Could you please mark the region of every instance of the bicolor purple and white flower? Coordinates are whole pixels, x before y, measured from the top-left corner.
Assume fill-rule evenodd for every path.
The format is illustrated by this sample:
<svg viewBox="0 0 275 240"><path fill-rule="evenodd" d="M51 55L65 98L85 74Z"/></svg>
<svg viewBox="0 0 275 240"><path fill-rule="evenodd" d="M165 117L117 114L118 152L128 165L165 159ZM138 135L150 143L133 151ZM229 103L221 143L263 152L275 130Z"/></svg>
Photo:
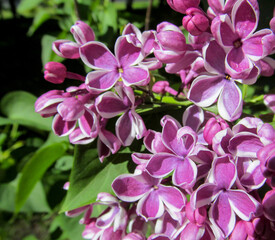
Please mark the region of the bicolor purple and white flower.
<svg viewBox="0 0 275 240"><path fill-rule="evenodd" d="M203 206L211 205L209 212L209 218L213 225L214 225L220 229L224 238L228 237L235 227L236 215L240 218L246 221L250 221L254 216L260 213L261 207L260 203L257 201L245 191L233 188L237 177L237 172L236 167L229 155L226 155L221 157L217 157L214 161L207 182L198 187L196 191L192 194L190 202L193 209L199 208Z"/></svg>
<svg viewBox="0 0 275 240"><path fill-rule="evenodd" d="M232 22L228 14L220 15L213 20L211 27L212 33L219 44L225 48L227 52L226 57L226 66L230 75L235 78L247 78L251 71L255 65L255 62L263 58L271 53L274 43L274 33L269 29L264 29L254 33L257 27L259 19L258 18L257 5L256 1L251 2L247 0L239 0L233 5L231 16Z"/></svg>
<svg viewBox="0 0 275 240"><path fill-rule="evenodd" d="M134 34L128 34L118 38L115 44L115 56L103 43L94 41L86 43L80 47L80 56L82 60L86 65L95 70L87 74L86 81L87 88L93 91L97 91L102 92L110 89L121 79L126 86L135 85L146 85L150 80L149 72L148 68L140 64L144 57L141 44Z"/></svg>
<svg viewBox="0 0 275 240"><path fill-rule="evenodd" d="M175 187L170 186L166 186L161 184L162 178L157 178L150 176L148 173L144 172L140 175L130 174L124 174L117 177L112 183L112 187L116 195L122 200L126 202L134 202L138 201L136 210L137 214L143 217L147 220L153 220L163 216L165 209L172 213L180 211L185 205L186 201L186 197L182 194L180 190Z"/></svg>
<svg viewBox="0 0 275 240"><path fill-rule="evenodd" d="M124 113L118 119L116 123L116 134L119 139L124 146L129 146L133 142L134 138L140 139L145 136L146 128L142 118L135 111L136 105L135 96L133 91L131 87L124 86L122 83L118 83L115 87L117 94L113 92L107 92L102 94L97 98L95 103L97 111L102 117L107 119L112 118L122 113Z"/></svg>
<svg viewBox="0 0 275 240"><path fill-rule="evenodd" d="M188 98L197 105L201 107L207 107L213 104L217 99L217 104L219 113L222 118L229 121L233 121L240 117L242 110L243 103L241 91L235 82L240 82L246 84L251 84L255 83L258 75L258 68L254 67L249 76L245 79L235 79L231 77L225 63L226 52L224 50L216 41L211 41L208 45L204 47L203 52L204 57L205 61L205 68L212 75L200 75L194 80L188 93Z"/></svg>

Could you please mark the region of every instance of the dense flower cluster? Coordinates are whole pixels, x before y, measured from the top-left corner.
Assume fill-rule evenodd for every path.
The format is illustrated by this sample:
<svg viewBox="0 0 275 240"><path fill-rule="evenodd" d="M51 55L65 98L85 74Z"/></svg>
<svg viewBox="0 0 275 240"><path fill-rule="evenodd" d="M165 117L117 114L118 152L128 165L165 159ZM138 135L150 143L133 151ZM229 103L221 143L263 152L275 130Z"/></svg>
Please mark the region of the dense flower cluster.
<svg viewBox="0 0 275 240"><path fill-rule="evenodd" d="M135 173L126 173L116 177L111 185L115 196L108 193L99 193L97 202L66 212L71 217L84 213L80 223L86 225L82 238L96 240L170 240L229 239L233 240L258 239L271 239L275 232L275 131L271 125L256 117L246 117L235 123L241 116L243 109L242 93L239 87L242 84L254 84L259 76L270 76L274 74L275 62L269 55L275 53L274 17L270 23L270 28L256 31L260 14L257 0L208 0L209 7L206 14L199 6L200 0L167 0L168 4L176 11L184 14L182 25L189 33L188 43L179 27L167 22L160 23L155 30L146 31L142 33L132 23L126 26L114 45L114 55L103 43L96 41L93 31L86 23L79 21L70 29L76 41L60 40L53 42L53 51L62 58L79 59L92 70L85 76L70 72L62 63L49 62L45 67L45 79L56 84L62 83L65 78L78 79L81 85L69 87L66 91L52 90L39 97L35 105L35 110L44 117L53 117L53 131L60 136L68 136L72 144L87 144L97 139L98 154L101 162L109 155L117 153L122 146L130 146L135 139L142 139L147 151L140 153L132 153L132 160L136 165ZM148 130L142 116L135 111L143 104L143 98L135 93L136 88L150 95L150 91L160 94L168 93L186 99L194 103L184 111L181 122L168 115L163 116L160 123L163 131ZM160 81L152 83L150 71L161 68L164 64L166 73L179 75L182 82L179 91L172 89L167 81ZM274 111L275 95L269 94L264 97L264 103ZM105 129L110 118L116 118L115 133ZM98 205L102 205L107 208L97 217L92 216L93 209ZM217 103L218 115L201 109ZM257 190L265 186L264 194L260 195Z"/></svg>

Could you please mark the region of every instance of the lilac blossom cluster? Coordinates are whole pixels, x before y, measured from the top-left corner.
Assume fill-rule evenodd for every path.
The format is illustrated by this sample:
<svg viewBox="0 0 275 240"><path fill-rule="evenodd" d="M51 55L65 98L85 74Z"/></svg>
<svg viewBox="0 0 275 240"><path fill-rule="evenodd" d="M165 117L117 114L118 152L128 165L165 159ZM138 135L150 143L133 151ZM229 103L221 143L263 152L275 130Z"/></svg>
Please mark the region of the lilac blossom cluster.
<svg viewBox="0 0 275 240"><path fill-rule="evenodd" d="M79 59L92 70L85 76L70 72L62 63L50 62L45 66L45 79L58 85L67 78L80 80L79 86L69 87L66 91L58 90L49 91L37 99L35 106L36 111L44 117L54 117L52 126L54 133L60 136L68 136L72 144L86 144L96 140L100 162L111 154L117 153L122 146L130 146L135 139L142 139L147 151L140 153L132 153L132 160L136 165L135 173L126 173L116 177L111 185L115 196L109 193L99 193L96 202L65 213L71 217L84 213L80 223L86 225L82 238L94 240L170 240L229 239L233 240L258 239L271 239L275 232L275 131L271 125L256 117L246 117L237 122L243 111L243 99L240 84L253 85L259 76L270 76L274 74L275 62L269 55L275 53L274 17L270 23L270 29L256 30L259 19L259 8L256 0L208 0L209 7L206 14L199 6L200 0L167 0L168 4L176 11L184 14L182 25L189 33L187 43L184 35L180 28L168 22L161 22L156 29L142 32L132 24L126 25L121 36L117 38L113 54L104 43L96 41L94 31L85 23L79 20L71 29L75 42L64 40L54 41L52 49L56 54L66 59ZM194 103L184 111L181 122L168 115L163 116L160 123L162 128L160 132L146 128L146 123L137 111L144 103L144 95L148 94L154 104L151 91L158 94L169 94ZM164 64L166 73L179 75L182 84L178 92L170 87L168 81L153 82L150 71L161 68ZM274 111L275 96L271 94L265 96L264 103ZM108 119L116 118L115 133L106 129ZM217 103L218 115L201 109ZM98 217L92 216L93 209L99 205L106 207ZM143 91L143 95L138 95L136 89ZM265 193L259 195L259 188Z"/></svg>

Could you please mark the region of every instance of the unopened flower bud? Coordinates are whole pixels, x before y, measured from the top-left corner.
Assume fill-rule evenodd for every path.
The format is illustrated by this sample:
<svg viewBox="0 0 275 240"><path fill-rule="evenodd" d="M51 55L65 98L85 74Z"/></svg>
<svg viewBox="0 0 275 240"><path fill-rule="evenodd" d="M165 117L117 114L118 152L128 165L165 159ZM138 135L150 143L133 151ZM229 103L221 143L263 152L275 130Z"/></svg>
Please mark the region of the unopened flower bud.
<svg viewBox="0 0 275 240"><path fill-rule="evenodd" d="M44 76L45 80L46 80L52 83L56 84L60 84L64 82L66 75L67 70L65 66L61 63L57 62L48 62L45 66Z"/></svg>
<svg viewBox="0 0 275 240"><path fill-rule="evenodd" d="M152 88L152 91L159 94L165 94L167 92L173 95L177 95L177 91L173 89L169 86L169 82L167 81L159 81L155 83Z"/></svg>
<svg viewBox="0 0 275 240"><path fill-rule="evenodd" d="M84 22L80 21L77 21L71 28L70 30L74 37L77 43L81 44L81 45L86 43L90 41L94 41L95 39L95 35L93 31L89 25Z"/></svg>
<svg viewBox="0 0 275 240"><path fill-rule="evenodd" d="M227 123L221 118L216 119L215 117L211 117L207 122L204 129L203 134L205 140L210 146L212 143L213 137L219 132L229 127Z"/></svg>
<svg viewBox="0 0 275 240"><path fill-rule="evenodd" d="M72 59L76 59L80 57L79 52L79 44L68 40L58 40L53 42L52 49L57 55L63 58Z"/></svg>
<svg viewBox="0 0 275 240"><path fill-rule="evenodd" d="M163 48L167 50L180 51L185 51L186 49L186 40L184 35L180 29L176 26L173 24L166 22L161 22L157 27L157 38L160 44Z"/></svg>
<svg viewBox="0 0 275 240"><path fill-rule="evenodd" d="M206 31L209 27L209 22L208 18L205 14L204 12L197 8L188 8L186 12L187 15L182 19L182 24L185 29L192 35L197 36L201 34Z"/></svg>
<svg viewBox="0 0 275 240"><path fill-rule="evenodd" d="M200 2L200 0L167 0L167 2L172 9L178 12L185 14L187 9L193 7L198 7Z"/></svg>

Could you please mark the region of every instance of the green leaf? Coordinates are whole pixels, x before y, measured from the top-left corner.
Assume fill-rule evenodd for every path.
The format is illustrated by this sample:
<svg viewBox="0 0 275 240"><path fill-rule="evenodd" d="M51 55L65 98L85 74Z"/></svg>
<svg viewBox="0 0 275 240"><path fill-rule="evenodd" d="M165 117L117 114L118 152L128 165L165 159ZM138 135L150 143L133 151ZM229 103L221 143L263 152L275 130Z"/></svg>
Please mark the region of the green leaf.
<svg viewBox="0 0 275 240"><path fill-rule="evenodd" d="M41 58L43 66L48 62L53 61L57 62L61 62L63 59L57 55L52 51L52 44L56 39L57 41L57 37L45 34L46 35L43 35L41 42L42 49Z"/></svg>
<svg viewBox="0 0 275 240"><path fill-rule="evenodd" d="M101 192L112 192L111 184L115 178L121 174L130 172L128 169L129 161L131 158L129 153L117 153L111 156L104 160L104 163L100 163L98 157L96 148L92 148L91 144L87 145L77 145L75 148L75 158L74 163L69 182L70 182L70 186L63 205L60 212L62 212L74 209L80 207L96 201L97 194Z"/></svg>
<svg viewBox="0 0 275 240"><path fill-rule="evenodd" d="M20 14L25 15L25 13L34 9L41 3L44 1L42 0L21 0L17 8L17 12Z"/></svg>
<svg viewBox="0 0 275 240"><path fill-rule="evenodd" d="M39 9L35 15L33 21L33 22L28 31L27 35L30 36L45 22L49 19L51 18L51 13L50 9Z"/></svg>
<svg viewBox="0 0 275 240"><path fill-rule="evenodd" d="M1 109L2 113L8 117L11 121L11 123L18 123L25 126L41 130L51 130L51 122L52 122L51 118L42 118L39 114L35 112L34 107L35 102L37 98L33 95L27 92L21 91L15 91L7 94L2 98L1 103ZM0 117L0 126L2 120L2 123L8 123L8 121Z"/></svg>
<svg viewBox="0 0 275 240"><path fill-rule="evenodd" d="M43 175L50 166L58 159L65 154L66 150L67 150L68 144L64 143L56 143L46 147L38 150L28 162L27 162L22 171L22 175L20 178L17 190L15 211L18 212L26 201L28 197L32 191L36 183L41 179Z"/></svg>
<svg viewBox="0 0 275 240"><path fill-rule="evenodd" d="M28 199L20 210L20 212L51 212L50 208L47 203L45 193L42 185L41 182L37 182L33 190ZM0 185L0 209L6 211L10 212L14 212L15 208L15 200L16 190L18 183L18 178L16 178L16 179L9 183Z"/></svg>

